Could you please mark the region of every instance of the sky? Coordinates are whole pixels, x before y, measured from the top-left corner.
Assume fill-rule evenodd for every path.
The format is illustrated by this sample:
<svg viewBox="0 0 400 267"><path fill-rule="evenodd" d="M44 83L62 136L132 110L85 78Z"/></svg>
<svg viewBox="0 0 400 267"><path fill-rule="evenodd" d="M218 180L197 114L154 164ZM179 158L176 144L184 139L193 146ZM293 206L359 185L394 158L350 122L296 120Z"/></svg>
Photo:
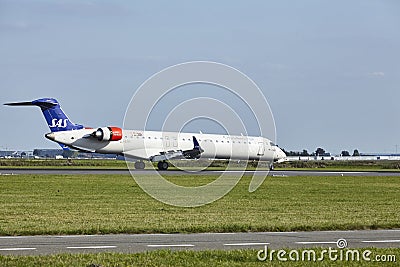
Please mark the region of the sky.
<svg viewBox="0 0 400 267"><path fill-rule="evenodd" d="M213 61L229 65L243 72L257 84L267 99L275 119L277 143L286 150L307 150L312 153L318 146L334 154L344 150L366 152L400 152L400 52L400 2L396 0L379 0L227 1L59 1L47 0L39 1L0 0L0 103L32 100L43 97L53 97L59 100L63 109L72 121L93 127L113 125L122 126L125 112L132 96L142 83L154 74L169 66L189 61ZM59 148L43 136L49 131L38 107L11 107L0 105L0 149ZM160 114L170 106L176 105L176 99L185 99L191 96L190 90L174 97L165 97L164 106L159 109ZM204 122L191 125L193 129L201 127L203 132L220 132L218 125ZM247 109L231 100L238 112L251 119ZM213 90L199 89L205 96ZM249 134L256 134L251 127ZM224 95L216 92L217 98Z"/></svg>

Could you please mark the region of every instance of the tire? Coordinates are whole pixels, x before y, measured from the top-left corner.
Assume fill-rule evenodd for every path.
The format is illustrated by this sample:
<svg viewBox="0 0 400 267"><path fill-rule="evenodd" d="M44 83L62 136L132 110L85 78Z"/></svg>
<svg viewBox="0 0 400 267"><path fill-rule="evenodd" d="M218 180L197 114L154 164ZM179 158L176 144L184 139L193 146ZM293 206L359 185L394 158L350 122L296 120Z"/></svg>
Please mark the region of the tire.
<svg viewBox="0 0 400 267"><path fill-rule="evenodd" d="M142 161L136 161L134 165L135 169L137 169L141 170L145 168L145 163Z"/></svg>
<svg viewBox="0 0 400 267"><path fill-rule="evenodd" d="M168 164L169 163L165 161L161 161L159 162L158 162L157 166L159 170L167 170L169 166Z"/></svg>

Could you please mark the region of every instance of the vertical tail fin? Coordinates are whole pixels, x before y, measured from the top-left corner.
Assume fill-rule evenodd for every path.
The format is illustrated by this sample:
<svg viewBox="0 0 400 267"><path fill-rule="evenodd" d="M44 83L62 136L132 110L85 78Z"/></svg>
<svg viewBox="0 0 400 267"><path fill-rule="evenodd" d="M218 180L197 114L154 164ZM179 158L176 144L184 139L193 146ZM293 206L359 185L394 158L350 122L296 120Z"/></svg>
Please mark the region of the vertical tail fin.
<svg viewBox="0 0 400 267"><path fill-rule="evenodd" d="M83 125L75 124L71 122L62 110L57 100L52 98L43 98L28 102L7 103L4 105L15 106L36 106L40 107L49 127L52 132L75 130L84 128Z"/></svg>

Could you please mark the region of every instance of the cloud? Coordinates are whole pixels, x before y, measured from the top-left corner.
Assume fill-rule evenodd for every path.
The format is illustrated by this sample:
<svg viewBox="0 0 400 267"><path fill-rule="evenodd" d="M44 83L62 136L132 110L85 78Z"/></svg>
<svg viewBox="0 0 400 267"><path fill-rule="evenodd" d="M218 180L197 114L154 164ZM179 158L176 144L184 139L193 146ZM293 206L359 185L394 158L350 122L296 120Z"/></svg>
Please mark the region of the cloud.
<svg viewBox="0 0 400 267"><path fill-rule="evenodd" d="M29 29L31 26L28 22L24 21L20 20L22 21L12 21L0 23L0 30L19 31L24 31L29 30Z"/></svg>
<svg viewBox="0 0 400 267"><path fill-rule="evenodd" d="M385 73L381 71L375 71L377 72L368 73L369 76L381 77L385 76Z"/></svg>

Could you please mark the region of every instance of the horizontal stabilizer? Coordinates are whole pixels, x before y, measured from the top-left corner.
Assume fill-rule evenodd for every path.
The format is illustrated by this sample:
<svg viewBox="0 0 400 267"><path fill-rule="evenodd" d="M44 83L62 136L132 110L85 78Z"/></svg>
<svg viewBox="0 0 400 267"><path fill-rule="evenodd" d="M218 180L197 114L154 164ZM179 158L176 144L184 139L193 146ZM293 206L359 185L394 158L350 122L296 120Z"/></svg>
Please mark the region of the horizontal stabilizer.
<svg viewBox="0 0 400 267"><path fill-rule="evenodd" d="M12 106L33 106L35 105L31 103L33 102L16 102L12 103L6 103L3 105Z"/></svg>
<svg viewBox="0 0 400 267"><path fill-rule="evenodd" d="M31 101L23 102L6 103L3 105L12 106L36 106L40 108L51 131L52 132L64 131L84 129L83 125L72 123L66 115L62 110L57 100L53 98L42 98ZM47 137L51 140L50 136Z"/></svg>
<svg viewBox="0 0 400 267"><path fill-rule="evenodd" d="M12 106L38 106L44 109L53 108L51 107L57 106L57 103L56 103L45 101L35 100L37 101L26 102L22 102L6 103L3 105Z"/></svg>

